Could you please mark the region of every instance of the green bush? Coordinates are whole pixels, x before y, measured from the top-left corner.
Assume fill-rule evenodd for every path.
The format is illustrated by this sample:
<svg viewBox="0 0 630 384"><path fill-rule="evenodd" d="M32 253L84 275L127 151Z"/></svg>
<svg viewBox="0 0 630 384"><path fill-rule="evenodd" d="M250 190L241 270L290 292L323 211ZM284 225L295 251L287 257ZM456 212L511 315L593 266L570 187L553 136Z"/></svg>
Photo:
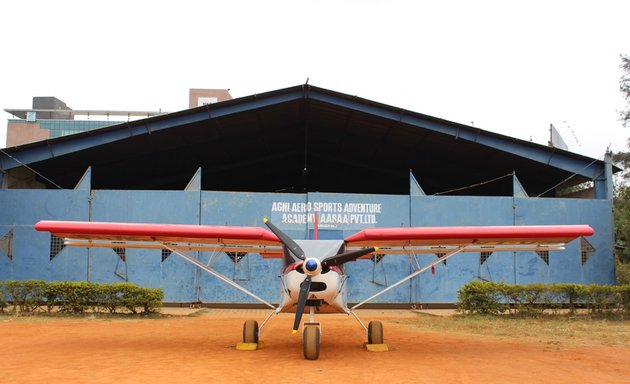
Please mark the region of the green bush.
<svg viewBox="0 0 630 384"><path fill-rule="evenodd" d="M10 281L5 281L3 285L4 285L7 295L9 301L13 304L14 308L19 308L20 313L27 313L32 312L39 308L44 302L44 298L46 283L45 281L38 280L16 281L12 280Z"/></svg>
<svg viewBox="0 0 630 384"><path fill-rule="evenodd" d="M58 311L68 313L83 313L89 309L97 311L99 306L98 300L100 285L88 282L71 282L64 281L48 283L46 291L46 299L47 307L49 311L56 307Z"/></svg>
<svg viewBox="0 0 630 384"><path fill-rule="evenodd" d="M542 314L546 307L550 305L553 299L554 295L549 289L549 287L541 284L532 284L528 285L506 285L505 291L509 292L506 298L510 299L510 304L512 304L515 313L525 315L534 316Z"/></svg>
<svg viewBox="0 0 630 384"><path fill-rule="evenodd" d="M552 286L556 292L558 296L558 302L567 305L569 310L571 314L575 313L576 309L580 306L584 305L585 302L587 302L587 294L588 290L585 285L575 284L556 284Z"/></svg>
<svg viewBox="0 0 630 384"><path fill-rule="evenodd" d="M120 286L126 283L115 283L108 285L102 285L99 290L99 294L98 301L100 304L101 308L111 313L116 313L119 309L123 307L121 297L122 295Z"/></svg>
<svg viewBox="0 0 630 384"><path fill-rule="evenodd" d="M602 285L604 286L592 284L587 286L587 294L586 294L590 309L592 313L600 314L607 313L619 308L620 304L617 290L615 286Z"/></svg>
<svg viewBox="0 0 630 384"><path fill-rule="evenodd" d="M141 294L138 298L138 305L142 308L143 314L146 314L154 312L162 305L164 294L162 290L150 289L145 288L141 288Z"/></svg>
<svg viewBox="0 0 630 384"><path fill-rule="evenodd" d="M616 264L616 285L626 285L630 284L630 263L626 262L621 262L617 257Z"/></svg>
<svg viewBox="0 0 630 384"><path fill-rule="evenodd" d="M115 313L126 309L134 314L139 313L144 314L155 312L162 304L164 294L161 289L142 288L130 283L100 284L88 282L49 282L32 280L30 281L8 281L0 282L0 311L10 303L21 313L32 312L45 305L48 312L76 313L80 314L89 311L96 312L107 311L111 313Z"/></svg>
<svg viewBox="0 0 630 384"><path fill-rule="evenodd" d="M6 291L4 282L0 282L0 312L4 312L4 307L5 309L7 305L6 298Z"/></svg>
<svg viewBox="0 0 630 384"><path fill-rule="evenodd" d="M458 292L458 309L465 314L497 315L505 312L511 308L514 314L529 316L537 316L549 309L557 310L561 308L567 308L572 315L579 308L584 308L597 315L615 313L630 315L630 285L619 286L566 284L545 285L541 284L519 285L509 285L502 283L484 282L476 281L464 285Z"/></svg>
<svg viewBox="0 0 630 384"><path fill-rule="evenodd" d="M463 286L458 292L458 310L466 314L495 315L501 314L507 310L508 306L500 300L504 297L505 284L492 282L474 281Z"/></svg>
<svg viewBox="0 0 630 384"><path fill-rule="evenodd" d="M630 284L629 284L621 286L617 286L616 289L617 290L620 303L620 309L626 314L630 314Z"/></svg>
<svg viewBox="0 0 630 384"><path fill-rule="evenodd" d="M140 308L143 314L153 312L161 305L163 297L163 291L159 290L143 288L138 287L134 284L131 283L119 284L119 289L121 297L121 305L132 313L136 314Z"/></svg>

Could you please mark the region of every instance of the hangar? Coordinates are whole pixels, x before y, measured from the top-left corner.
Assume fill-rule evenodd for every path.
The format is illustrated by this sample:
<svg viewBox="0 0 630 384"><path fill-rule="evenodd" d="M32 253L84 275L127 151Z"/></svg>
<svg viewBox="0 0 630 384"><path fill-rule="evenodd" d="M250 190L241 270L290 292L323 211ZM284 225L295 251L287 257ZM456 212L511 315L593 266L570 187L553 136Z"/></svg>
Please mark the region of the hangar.
<svg viewBox="0 0 630 384"><path fill-rule="evenodd" d="M305 84L107 127L92 131L4 149L0 155L1 179L0 206L0 279L87 280L101 282L132 281L141 285L164 288L167 302L249 303L249 299L163 252L150 250L66 249L49 236L33 231L33 224L40 219L151 222L193 224L261 225L261 217L268 216L296 239L312 236L314 211L321 216L320 238L338 239L370 226L519 225L530 224L589 224L596 230L595 236L571 243L565 251L542 254L520 252L461 255L436 269L435 275L419 276L381 298L384 303L430 303L455 301L458 287L474 279L521 283L539 282L614 283L612 208L612 164L603 161L317 87ZM279 288L274 278L281 265L256 255L211 255L201 253L197 256L266 299L273 300ZM414 260L405 256L386 256L348 263L350 301L361 300L366 282L375 291L409 272ZM418 255L418 259L436 256Z"/></svg>

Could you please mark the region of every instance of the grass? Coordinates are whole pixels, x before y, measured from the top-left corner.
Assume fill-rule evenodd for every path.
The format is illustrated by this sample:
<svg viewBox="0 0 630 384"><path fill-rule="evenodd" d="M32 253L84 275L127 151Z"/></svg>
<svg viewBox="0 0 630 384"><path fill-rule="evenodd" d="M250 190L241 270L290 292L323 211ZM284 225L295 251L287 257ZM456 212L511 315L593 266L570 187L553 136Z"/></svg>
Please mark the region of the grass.
<svg viewBox="0 0 630 384"><path fill-rule="evenodd" d="M534 318L511 316L500 316L494 317L486 316L458 315L445 317L418 313L417 319L395 321L399 323L406 323L423 331L480 336L511 340L517 340L571 346L617 346L630 347L630 319L611 316L607 317L595 317L587 315L551 315Z"/></svg>

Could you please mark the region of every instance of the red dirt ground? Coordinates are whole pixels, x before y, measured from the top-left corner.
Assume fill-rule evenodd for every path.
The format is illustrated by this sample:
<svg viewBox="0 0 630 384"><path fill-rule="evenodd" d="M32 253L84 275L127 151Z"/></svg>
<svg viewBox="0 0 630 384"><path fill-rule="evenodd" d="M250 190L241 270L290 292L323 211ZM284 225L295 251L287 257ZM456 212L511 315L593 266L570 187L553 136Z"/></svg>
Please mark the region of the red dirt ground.
<svg viewBox="0 0 630 384"><path fill-rule="evenodd" d="M196 317L177 316L159 319L80 319L0 317L0 383L142 383L161 384L209 382L266 383L485 383L630 383L630 347L570 347L523 342L510 342L473 336L421 332L408 325L395 323L397 319L413 316L410 311L360 311L363 320L383 319L386 341L392 350L388 352L368 352L363 349L364 333L353 318L345 315L324 315L317 317L322 323L322 341L320 359L316 361L303 360L301 337L291 334L292 314L274 316L262 332L265 348L257 351L237 351L234 345L241 340L243 320L252 318L262 321L267 313L259 310L227 310L211 309Z"/></svg>

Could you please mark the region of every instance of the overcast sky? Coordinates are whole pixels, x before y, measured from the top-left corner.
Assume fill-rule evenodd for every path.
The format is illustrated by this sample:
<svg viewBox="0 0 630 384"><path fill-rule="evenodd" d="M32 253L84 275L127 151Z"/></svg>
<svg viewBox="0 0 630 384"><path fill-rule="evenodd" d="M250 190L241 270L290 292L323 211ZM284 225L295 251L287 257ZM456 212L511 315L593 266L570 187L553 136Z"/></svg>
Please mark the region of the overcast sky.
<svg viewBox="0 0 630 384"><path fill-rule="evenodd" d="M234 98L302 84L309 78L309 84L500 133L545 144L549 136L549 123L556 124L573 151L599 159L610 144L613 150L623 149L630 134L618 121L618 111L626 107L618 88L621 74L619 54L630 54L630 1L399 1L395 0L243 1L39 1L20 0L3 3L0 30L2 44L0 108L31 108L32 96L55 96L74 109L147 110L177 111L188 107L188 88L229 88ZM5 146L7 112L1 111L0 146Z"/></svg>

